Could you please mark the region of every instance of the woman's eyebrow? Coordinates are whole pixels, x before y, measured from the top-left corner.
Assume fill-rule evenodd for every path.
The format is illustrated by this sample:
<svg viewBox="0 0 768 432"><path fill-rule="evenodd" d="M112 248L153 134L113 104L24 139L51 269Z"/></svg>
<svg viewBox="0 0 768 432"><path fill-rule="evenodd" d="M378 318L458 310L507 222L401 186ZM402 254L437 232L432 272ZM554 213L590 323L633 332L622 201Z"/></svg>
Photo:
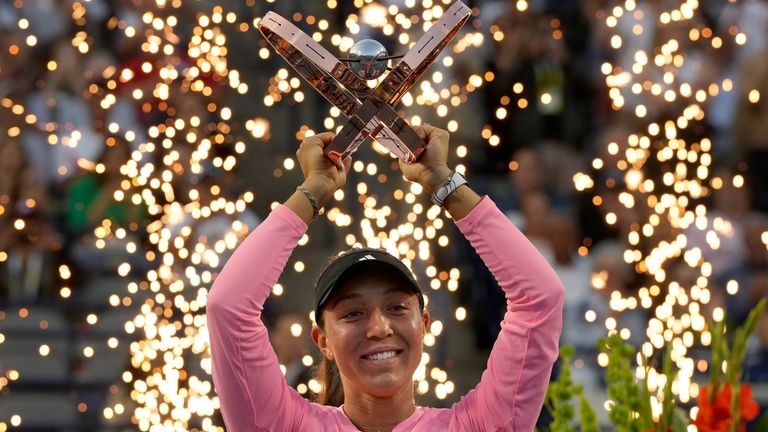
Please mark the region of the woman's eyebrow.
<svg viewBox="0 0 768 432"><path fill-rule="evenodd" d="M406 286L395 285L385 290L384 294L401 293L409 295L411 294L415 294L412 289Z"/></svg>
<svg viewBox="0 0 768 432"><path fill-rule="evenodd" d="M363 297L363 295L354 291L349 293L341 294L333 301L334 304L338 304L344 301L357 299ZM408 288L397 285L386 289L383 295L387 295L395 293L412 294Z"/></svg>
<svg viewBox="0 0 768 432"><path fill-rule="evenodd" d="M383 293L384 295L395 294L401 293L406 295L415 294L413 290L409 287L404 285L393 285L385 290Z"/></svg>
<svg viewBox="0 0 768 432"><path fill-rule="evenodd" d="M349 293L340 295L335 299L334 304L337 304L347 300L357 299L358 298L362 298L361 294L354 292Z"/></svg>

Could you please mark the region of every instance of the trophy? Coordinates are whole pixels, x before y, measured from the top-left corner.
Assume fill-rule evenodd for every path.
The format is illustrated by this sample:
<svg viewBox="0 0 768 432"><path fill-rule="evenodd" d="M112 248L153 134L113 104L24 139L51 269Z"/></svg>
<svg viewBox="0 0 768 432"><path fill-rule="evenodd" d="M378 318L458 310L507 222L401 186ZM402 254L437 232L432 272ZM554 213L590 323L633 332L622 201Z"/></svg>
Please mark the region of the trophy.
<svg viewBox="0 0 768 432"><path fill-rule="evenodd" d="M470 16L472 10L460 1L455 1L404 56L389 56L385 48L379 42L369 39L359 41L351 49L348 58L337 58L290 22L274 12L269 12L259 21L258 28L267 40L282 57L323 96L347 116L348 120L333 140L325 149L325 155L336 162L352 154L368 136L374 138L396 156L406 162L414 162L427 145L394 109L403 96L418 80L452 39ZM368 87L366 80L378 78L388 69L389 71L379 85L372 89ZM390 59L401 59L390 69L386 66Z"/></svg>

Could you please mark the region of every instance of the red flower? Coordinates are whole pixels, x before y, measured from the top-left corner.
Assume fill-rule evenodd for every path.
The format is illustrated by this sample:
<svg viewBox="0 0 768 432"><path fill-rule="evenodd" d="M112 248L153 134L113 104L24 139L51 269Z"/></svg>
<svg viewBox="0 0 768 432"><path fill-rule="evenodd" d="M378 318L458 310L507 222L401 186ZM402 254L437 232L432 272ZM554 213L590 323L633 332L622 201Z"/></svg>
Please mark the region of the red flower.
<svg viewBox="0 0 768 432"><path fill-rule="evenodd" d="M704 385L699 396L698 403L699 410L696 419L692 422L697 428L699 432L728 432L732 421L730 408L731 400L731 388L730 384L726 384L714 398L714 404L711 403L708 395L709 389ZM752 397L751 388L746 384L742 384L739 388L739 404L740 408L739 413L739 432L744 432L746 427L745 423L757 417L759 410L759 406Z"/></svg>
<svg viewBox="0 0 768 432"><path fill-rule="evenodd" d="M755 400L752 397L751 387L745 383L740 386L740 417L746 421L750 421L756 418L759 414L759 406Z"/></svg>

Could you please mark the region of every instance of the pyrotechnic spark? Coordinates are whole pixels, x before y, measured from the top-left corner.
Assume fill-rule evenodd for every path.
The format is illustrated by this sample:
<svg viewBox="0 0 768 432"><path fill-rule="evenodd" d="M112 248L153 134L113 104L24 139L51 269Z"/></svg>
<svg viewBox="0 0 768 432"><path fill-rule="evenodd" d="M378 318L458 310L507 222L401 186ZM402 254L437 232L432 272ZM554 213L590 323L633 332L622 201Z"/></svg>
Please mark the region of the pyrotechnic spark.
<svg viewBox="0 0 768 432"><path fill-rule="evenodd" d="M728 36L738 45L744 42L743 34L735 30L728 35L718 36L698 18L698 1L685 1L677 9L657 11L628 0L609 11L600 11L611 34L610 43L616 54L616 61L605 61L602 67L614 111L631 112L637 119L634 123L643 127L606 146L607 157L594 159L592 166L596 170L618 170L622 178L609 177L602 186L595 187L596 180L587 174L579 173L573 178L577 190L608 190L605 196L595 195L593 204L606 207L605 220L610 225L619 224L626 239L625 261L648 280L634 295L617 291L610 293L610 308L617 313L640 308L653 311L647 326L647 337L638 356L637 375L653 394L652 405L655 416L660 412L663 386L666 379L674 379L673 394L683 403L698 396L699 386L694 380L695 365L706 370L706 361L692 358L694 344L708 345L711 338L705 318L712 295L709 282L714 268L705 259L702 250L689 244L688 233L697 230L705 233L709 247L717 249L720 237L729 235L731 228L727 221L709 216L707 207L700 201L724 180L710 176L712 141L692 128L703 120L705 100L721 91L731 91L731 80L713 83L686 79L682 69L696 59L688 55L693 46L716 53ZM658 357L667 345L672 345L672 359L680 370L674 377L667 377L653 366L645 373L648 358ZM630 29L634 35L656 32L659 45L631 52L622 45L632 35L620 33L619 28ZM606 320L608 332L619 332L626 340L630 333L613 321ZM676 273L674 266L682 262L696 275L689 279ZM601 278L593 278L593 288L601 289Z"/></svg>
<svg viewBox="0 0 768 432"><path fill-rule="evenodd" d="M150 219L146 226L122 226L106 218L92 230L96 248L115 242L125 249L126 259L114 269L127 280L126 292L108 297L111 308L135 307L139 313L124 325L125 332L135 340L125 345L115 336L105 342L110 350L129 349L130 369L121 374L131 399L110 402L101 413L108 422L131 420L142 430L220 430L214 419L218 404L210 377L211 364L204 310L207 291L221 264L251 229L243 216L255 195L250 192L230 198L215 181L201 180L213 170L230 176L247 144L234 138L241 120L254 139L267 141L271 136L270 120L259 116L246 119L221 101L226 90L245 95L257 88L228 63L232 33L252 33L257 20L250 22L218 5L204 12L186 9L180 0L145 2L136 9L138 20L110 17L106 27L138 46L139 59L135 64L107 67L86 86L83 97L99 114L110 113L123 102L135 106L155 123L138 128L121 120L95 121L92 127L102 133L105 147L128 144L132 151L120 167L107 167L86 157L76 161L79 168L102 175L108 169L118 169L122 178L112 193L115 201L144 206ZM381 145L373 146L378 155L370 160L356 160L349 189L337 192L325 212L326 218L345 232L346 246L362 245L385 248L427 277L422 283L435 293L456 291L461 275L458 268L441 269L435 258L437 248L450 248L449 239L442 231L448 221L439 208L428 205L420 186L404 184L393 160ZM378 27L386 35L395 35L401 51L406 51L451 2L409 0L401 7L358 1L354 5L365 10L361 16L352 13L344 21L344 29L337 33L326 18L296 13L291 17L319 42L328 42L343 55L366 26ZM459 119L451 119L451 109L465 103L470 94L495 78L492 72L480 72L467 77L455 77L450 73L456 57L504 35L498 28L490 36L478 31L465 32L422 81L403 97L403 108L415 112L408 120L418 126L425 119L444 119L450 132L460 129ZM9 115L8 138L18 138L24 133L41 132L50 146L78 147L84 132L70 124L38 119L18 101L5 97L0 105ZM269 80L261 99L265 108L282 103L302 104L312 91L288 67L281 67ZM451 398L455 388L446 371L435 365L430 352L425 352L414 377L418 394L433 392L438 399ZM88 10L82 2L74 2L69 12L76 29L69 43L79 57L89 59L97 45L87 30ZM20 56L37 44L37 37L29 33L29 19L21 17L18 23L25 43L11 42L7 49L12 56ZM196 232L196 226L218 218L227 220L228 229L217 237L203 237ZM72 270L67 264L59 266L60 296L65 299L73 297ZM438 319L432 323L424 341L428 348L433 346L447 324ZM322 122L323 129L339 129L342 123L339 110L331 107ZM526 99L501 99L498 117L515 105L525 109ZM285 157L274 171L276 177L297 167L293 157ZM254 51L265 68L273 56L264 42ZM87 345L79 348L83 360L99 355L102 347ZM0 389L19 379L18 371L8 370L0 379ZM314 264L295 261L286 267L296 272L310 272ZM97 311L83 316L84 324L96 329L101 323ZM296 134L298 140L315 133L313 126L302 124ZM467 157L468 146L454 140L458 161ZM492 145L498 145L501 139L487 127L482 136ZM48 72L58 72L62 66L56 58L43 63ZM17 415L0 424L0 429L21 424L23 419ZM178 26L192 14L190 35L182 34ZM466 319L469 311L459 306L452 315L458 322ZM40 343L39 355L50 356L56 345ZM145 259L153 267L148 270L137 268L135 256ZM318 382L311 381L298 390L317 392ZM132 234L146 232L147 246L134 240ZM60 176L70 176L72 167L56 167ZM85 402L76 401L79 413L92 409ZM329 0L326 4L330 17L339 3ZM9 202L0 202L0 218L7 213ZM285 289L278 283L272 290L278 297ZM21 218L13 224L18 231L26 228ZM7 251L0 251L0 263L8 258ZM299 243L302 248L310 241L308 234ZM314 361L308 356L302 360L309 367ZM527 9L527 3L520 1L517 9ZM523 85L515 86L515 94L521 94Z"/></svg>

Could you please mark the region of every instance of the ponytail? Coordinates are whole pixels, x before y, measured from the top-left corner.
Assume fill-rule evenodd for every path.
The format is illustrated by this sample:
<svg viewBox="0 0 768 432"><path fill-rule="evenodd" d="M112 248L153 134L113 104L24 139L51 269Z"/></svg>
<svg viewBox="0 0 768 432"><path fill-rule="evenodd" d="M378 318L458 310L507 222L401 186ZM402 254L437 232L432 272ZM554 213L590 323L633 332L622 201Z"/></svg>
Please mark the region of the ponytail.
<svg viewBox="0 0 768 432"><path fill-rule="evenodd" d="M337 407L342 405L344 401L344 392L340 375L338 368L335 362L323 356L321 361L315 371L315 379L320 385L320 391L317 395L316 402L322 405L333 406Z"/></svg>

